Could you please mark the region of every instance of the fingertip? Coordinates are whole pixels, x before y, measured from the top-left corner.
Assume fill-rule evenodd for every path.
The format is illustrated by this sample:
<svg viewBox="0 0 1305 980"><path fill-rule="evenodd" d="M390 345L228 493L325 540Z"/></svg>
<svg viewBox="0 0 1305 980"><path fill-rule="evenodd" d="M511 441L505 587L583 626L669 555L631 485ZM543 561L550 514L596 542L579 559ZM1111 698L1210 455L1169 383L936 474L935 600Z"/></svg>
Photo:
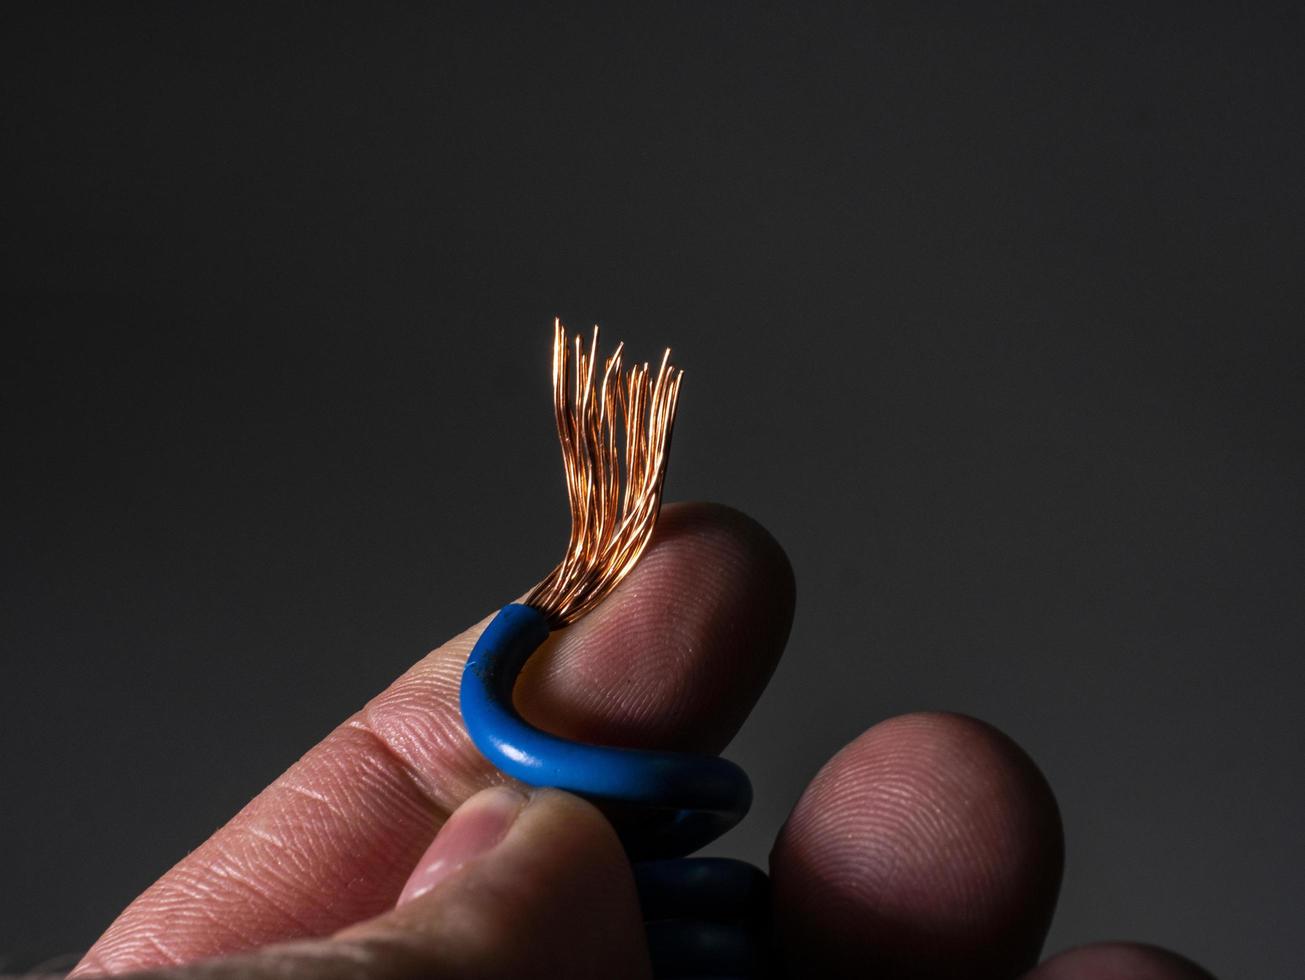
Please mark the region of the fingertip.
<svg viewBox="0 0 1305 980"><path fill-rule="evenodd" d="M960 968L968 977L1009 977L1033 964L1046 934L1059 885L1063 846L1058 810L1051 790L1031 759L1010 738L983 722L953 714L912 714L877 724L836 754L813 779L782 830L771 858L777 920L790 962L818 962L830 976L878 971L884 976L952 976Z"/></svg>
<svg viewBox="0 0 1305 980"><path fill-rule="evenodd" d="M1193 962L1166 949L1144 944L1123 942L1096 944L1070 949L1055 956L1025 975L1024 980L1214 980L1214 976Z"/></svg>
<svg viewBox="0 0 1305 980"><path fill-rule="evenodd" d="M787 640L794 610L794 576L784 549L762 525L737 510L712 502L666 505L651 545L635 569L592 614L554 637L530 662L516 690L517 704L533 723L567 737L613 745L713 751L721 749L741 724L771 675Z"/></svg>
<svg viewBox="0 0 1305 980"><path fill-rule="evenodd" d="M647 972L647 955L632 873L615 831L594 806L570 794L550 789L531 790L525 797L503 786L477 794L455 812L409 880L418 886L390 913L340 933L336 939L349 944L375 944L420 953L430 975L493 977L546 976L590 977L641 976ZM438 880L430 887L427 866L434 866ZM452 836L452 844L441 850L441 840Z"/></svg>
<svg viewBox="0 0 1305 980"><path fill-rule="evenodd" d="M470 862L487 854L505 838L527 804L527 798L512 786L498 785L481 791L465 801L450 815L411 873L400 894L396 905L402 906L427 894L458 873Z"/></svg>
<svg viewBox="0 0 1305 980"><path fill-rule="evenodd" d="M666 552L655 558L658 546L674 541L692 541L717 556L725 568L733 564L774 591L776 599L787 599L790 614L794 590L794 576L790 561L782 546L766 527L745 512L717 502L699 501L670 503L663 508L653 542L643 562L664 560Z"/></svg>

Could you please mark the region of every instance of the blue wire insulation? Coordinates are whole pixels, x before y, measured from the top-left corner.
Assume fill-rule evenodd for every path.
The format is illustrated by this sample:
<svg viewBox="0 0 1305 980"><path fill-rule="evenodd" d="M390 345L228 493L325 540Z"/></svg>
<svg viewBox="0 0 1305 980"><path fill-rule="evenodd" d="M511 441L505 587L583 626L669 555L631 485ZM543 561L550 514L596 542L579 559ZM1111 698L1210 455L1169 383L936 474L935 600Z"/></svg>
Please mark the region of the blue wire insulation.
<svg viewBox="0 0 1305 980"><path fill-rule="evenodd" d="M511 603L498 613L475 644L462 675L460 698L464 723L475 746L501 771L529 785L556 787L589 798L612 818L634 865L655 973L661 976L758 976L763 970L764 923L768 882L763 872L743 862L717 858L677 859L711 842L740 821L752 802L751 784L737 765L714 756L597 746L570 741L536 729L523 720L513 706L512 690L525 663L550 633L544 615L533 607Z"/></svg>

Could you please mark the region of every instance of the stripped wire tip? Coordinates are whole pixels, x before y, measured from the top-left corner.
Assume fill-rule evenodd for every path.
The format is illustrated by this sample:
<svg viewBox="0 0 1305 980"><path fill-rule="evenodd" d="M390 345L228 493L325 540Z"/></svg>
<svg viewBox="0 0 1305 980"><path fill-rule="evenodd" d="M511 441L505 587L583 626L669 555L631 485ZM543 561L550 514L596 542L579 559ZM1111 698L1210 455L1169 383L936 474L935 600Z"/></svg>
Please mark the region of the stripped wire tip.
<svg viewBox="0 0 1305 980"><path fill-rule="evenodd" d="M670 365L668 347L654 376L647 362L623 370L620 343L598 373L598 326L594 328L588 351L576 335L572 352L564 326L555 319L553 358L554 404L571 514L571 530L566 556L527 596L524 603L541 610L554 630L578 620L606 597L636 564L650 540L658 516L682 372Z"/></svg>

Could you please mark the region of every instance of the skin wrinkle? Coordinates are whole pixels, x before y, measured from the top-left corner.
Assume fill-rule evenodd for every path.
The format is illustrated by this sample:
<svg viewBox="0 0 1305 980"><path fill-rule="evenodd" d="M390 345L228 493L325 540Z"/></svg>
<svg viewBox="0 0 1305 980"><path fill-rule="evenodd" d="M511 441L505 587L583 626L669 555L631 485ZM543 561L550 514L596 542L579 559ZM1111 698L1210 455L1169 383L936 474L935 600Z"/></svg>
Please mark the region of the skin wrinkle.
<svg viewBox="0 0 1305 980"><path fill-rule="evenodd" d="M184 961L175 953L160 939L156 936L152 935L141 936L141 942L147 947L158 953L167 961L176 964Z"/></svg>
<svg viewBox="0 0 1305 980"><path fill-rule="evenodd" d="M168 911L168 918L176 917L182 919L185 924L195 925L227 934L242 942L248 942L253 939L250 934L238 928L236 924L218 917L215 909L204 907L195 908L179 900L174 902L175 908ZM143 945L148 949L165 949L169 955L168 965L178 965L188 962L188 958L170 944L165 946L157 934L149 931L131 938L139 945ZM185 938L186 934L185 925L178 923L179 938Z"/></svg>
<svg viewBox="0 0 1305 980"><path fill-rule="evenodd" d="M269 831L263 828L253 825L248 828L246 832L255 839L260 841L275 851L281 851L286 849L285 840Z"/></svg>
<svg viewBox="0 0 1305 980"><path fill-rule="evenodd" d="M243 828L243 834L248 836L248 854L255 858L254 865L275 863L279 867L281 876L291 879L309 877L312 870L306 859L307 855L304 850L293 847L290 843L297 839L310 839L323 847L333 846L327 835L328 831L319 823L300 818L290 816L284 819L273 818L279 830L274 834L255 824Z"/></svg>
<svg viewBox="0 0 1305 980"><path fill-rule="evenodd" d="M426 664L420 665L413 677L413 684L395 692L389 697L373 699L350 724L384 742L388 752L403 762L429 797L448 809L448 801L437 782L429 777L420 757L430 754L431 747L465 756L465 768L469 771L475 768L476 760L461 728L461 717L441 707L433 711L431 705L439 705L456 691L462 665L457 664L458 677L444 675L437 660L423 673Z"/></svg>
<svg viewBox="0 0 1305 980"><path fill-rule="evenodd" d="M226 929L245 940L258 936L261 929L272 923L282 928L291 927L303 930L306 926L302 916L291 914L242 876L227 869L215 869L216 880L210 881L190 877L184 880L193 899L211 899L214 904L200 906L196 919L202 924L219 923Z"/></svg>
<svg viewBox="0 0 1305 980"><path fill-rule="evenodd" d="M376 814L383 812L383 805L397 804L401 808L408 806L415 797L419 799L421 815L429 812L429 802L421 797L421 787L416 785L404 768L393 759L386 745L363 727L347 722L335 731L329 741L331 749L298 764L283 778L280 784L294 793L318 800L322 807L310 807L322 827L347 826L356 821L355 812L358 800L367 800L366 805Z"/></svg>
<svg viewBox="0 0 1305 980"><path fill-rule="evenodd" d="M447 703L457 704L456 684L451 690L437 684L432 686L424 698L402 696L391 699L384 693L369 703L357 717L354 728L369 737L403 772L431 806L438 828L462 799L491 784L493 773L476 751L461 726L460 713ZM421 671L427 664L423 663L413 670Z"/></svg>
<svg viewBox="0 0 1305 980"><path fill-rule="evenodd" d="M294 867L285 867L281 857L288 852L284 849L265 854L259 851L257 856L265 859L248 862L241 853L230 854L229 862L234 871L228 872L228 876L244 875L243 867L247 862L258 868L266 869L264 882L272 887L266 889L268 902L283 913L290 921L295 922L304 934L311 934L317 921L331 921L337 916L340 904L336 897L342 890L346 893L357 890L350 887L354 881L341 882L337 888L321 891L321 898L310 889L304 888L302 882L310 877L311 869L302 863L302 856L289 851ZM313 920L294 913L294 903L300 903L319 914ZM292 897L292 902L284 904L273 899L281 891ZM259 881L248 882L251 889L260 893ZM406 864L399 866L399 870L406 868Z"/></svg>
<svg viewBox="0 0 1305 980"><path fill-rule="evenodd" d="M230 827L230 842L222 835L205 845L197 859L185 864L162 891L163 898L171 891L187 892L186 881L204 881L209 901L198 904L207 919L206 940L196 955L214 955L230 948L248 948L285 935L322 935L356 918L381 912L393 899L376 900L371 896L356 896L350 907L328 908L321 920L276 921L286 910L273 896L284 892L287 880L275 871L287 860L284 852L270 862L251 861L249 852L224 853L224 849L240 846L247 824L258 820L262 811L278 812L277 793L306 800L329 815L326 833L314 833L290 850L305 853L304 866L313 870L295 890L298 896L308 891L337 894L330 861L322 861L323 853L349 848L350 832L341 841L339 831L352 827L356 833L355 819L339 807L338 793L307 788L299 782L307 769L313 770L319 784L333 788L341 785L335 771L341 758L347 758L349 768L362 784L379 783L381 789L368 795L368 807L375 812L378 800L385 800L384 810L408 824L408 815L419 813L432 838L436 829L430 804L404 767L385 752L383 740L357 727L339 730L328 738L329 750L314 757L314 763L298 762L256 806L245 808ZM251 892L246 878L230 884L247 894L235 904L226 890L219 891L207 876L224 872L223 860L248 864L259 877ZM140 931L153 936L152 893L146 892L138 919L140 926L127 922L127 934ZM390 866L399 882L428 840L408 849L408 860ZM350 753L339 751L360 735L369 741L364 750ZM112 943L102 965L112 967L116 960ZM171 928L173 916L159 916L163 928ZM343 861L359 863L364 855L354 854L345 856ZM234 944L222 937L236 937ZM367 851L380 853L374 845Z"/></svg>
<svg viewBox="0 0 1305 980"><path fill-rule="evenodd" d="M393 772L397 772L405 781L404 791L393 797L382 797L375 792L368 792L365 784L355 779L339 779L340 795L353 797L352 813L366 812L367 805L392 799L402 805L419 799L421 817L426 820L434 809L441 823L454 808L437 794L430 784L405 756L396 751L396 743L371 728L365 717L351 720L350 729L372 744L374 751L360 754L360 767L370 776L375 776L379 785L384 788L391 786Z"/></svg>
<svg viewBox="0 0 1305 980"><path fill-rule="evenodd" d="M299 775L316 780L334 790L331 806L326 810L331 819L322 822L318 829L340 849L354 846L351 838L338 839L339 828L346 827L358 832L362 822L428 824L433 813L441 817L445 813L401 759L394 757L387 743L354 718L342 726L336 747L338 751L325 753L302 768Z"/></svg>
<svg viewBox="0 0 1305 980"><path fill-rule="evenodd" d="M302 785L289 778L289 773L276 780L272 785L272 788L305 797L307 799L321 804L329 808L338 815L338 810L329 796L311 788Z"/></svg>
<svg viewBox="0 0 1305 980"><path fill-rule="evenodd" d="M472 792L505 779L482 760L462 730L457 695L463 661L487 619L423 659L301 759L207 843L190 854L123 913L78 972L94 967L114 972L162 964L156 956L128 951L145 936L168 935L184 959L224 954L308 934L323 935L391 906L410 869L452 809ZM612 744L663 739L668 715L676 747L714 748L725 741L761 691L783 647L792 610L792 575L782 551L759 525L725 508L708 504L668 508L649 554L605 605L555 639L552 669L532 670L522 681L522 712L545 727L558 718ZM237 909L218 883L202 899L186 893L185 878L204 879L217 855L216 839L249 869L244 881L277 892L264 917L245 918L251 899L242 893ZM291 901L305 921L287 930L269 921ZM668 636L659 620L666 605L687 609ZM723 639L717 620L746 620L752 629ZM581 664L599 696L582 697L573 672ZM184 937L173 931L180 908L188 920L207 924L187 926ZM246 830L251 827L285 842L280 850ZM333 899L300 902L303 892ZM217 921L228 911L241 918L236 923ZM743 611L759 605L765 612L752 618ZM720 674L733 675L734 682L722 688Z"/></svg>
<svg viewBox="0 0 1305 980"><path fill-rule="evenodd" d="M258 883L250 881L240 866L239 857L233 864L228 857L228 862L215 862L209 866L210 871L220 878L225 889L233 887L249 896L251 909L260 917L270 912L279 916L294 929L304 933L310 932L313 926L308 919L295 913L291 905L277 898L277 888L261 888ZM294 897L302 900L307 899L301 889L295 889ZM225 895L227 901L235 900L234 904L239 907L239 896ZM323 904L313 900L309 903L320 910L324 910ZM278 882L285 883L286 879L281 877Z"/></svg>

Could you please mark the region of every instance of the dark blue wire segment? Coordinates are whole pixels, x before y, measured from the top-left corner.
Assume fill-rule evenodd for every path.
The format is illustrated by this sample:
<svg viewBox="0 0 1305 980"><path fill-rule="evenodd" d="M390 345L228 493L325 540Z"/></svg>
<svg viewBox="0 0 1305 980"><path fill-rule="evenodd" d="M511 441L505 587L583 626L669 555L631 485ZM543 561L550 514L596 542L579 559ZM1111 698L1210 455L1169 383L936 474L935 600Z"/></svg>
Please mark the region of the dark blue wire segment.
<svg viewBox="0 0 1305 980"><path fill-rule="evenodd" d="M743 818L751 803L751 785L745 773L733 763L713 756L607 747L569 741L532 727L514 710L512 692L522 667L550 633L544 614L531 606L513 603L503 608L484 631L471 652L461 682L461 710L468 733L479 751L501 771L529 785L555 787L581 795L597 804L612 819L635 866L655 973L660 977L761 976L765 966L762 950L767 884L763 872L743 862L714 858L675 860L717 838Z"/></svg>

